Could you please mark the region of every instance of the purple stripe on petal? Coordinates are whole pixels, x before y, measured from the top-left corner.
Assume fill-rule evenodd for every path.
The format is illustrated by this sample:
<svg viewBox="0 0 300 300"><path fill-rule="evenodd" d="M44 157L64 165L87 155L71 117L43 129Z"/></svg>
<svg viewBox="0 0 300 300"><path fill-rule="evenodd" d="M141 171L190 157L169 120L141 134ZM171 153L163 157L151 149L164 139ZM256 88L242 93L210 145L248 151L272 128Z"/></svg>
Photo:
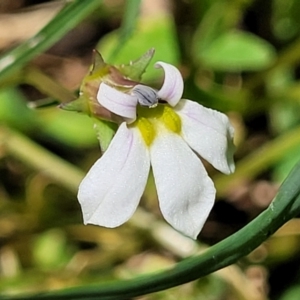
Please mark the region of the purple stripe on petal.
<svg viewBox="0 0 300 300"><path fill-rule="evenodd" d="M100 104L104 107L110 111L114 113L130 120L130 121L134 121L136 118L136 111L137 99L136 97L119 91L115 89L104 83L101 83L97 94L97 99Z"/></svg>
<svg viewBox="0 0 300 300"><path fill-rule="evenodd" d="M182 97L184 85L183 84L183 80L181 74L177 68L172 65L162 62L157 62L155 65L156 68L163 68L165 73L165 77L163 85L159 91L158 92L158 97L163 100L167 101L171 106L176 106Z"/></svg>

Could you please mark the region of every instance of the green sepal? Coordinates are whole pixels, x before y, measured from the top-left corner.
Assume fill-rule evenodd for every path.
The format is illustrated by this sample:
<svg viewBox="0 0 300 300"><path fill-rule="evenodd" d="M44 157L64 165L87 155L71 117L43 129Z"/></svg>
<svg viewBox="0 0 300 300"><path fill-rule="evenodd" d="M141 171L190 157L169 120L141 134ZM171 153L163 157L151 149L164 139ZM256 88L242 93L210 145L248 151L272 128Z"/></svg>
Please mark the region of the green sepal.
<svg viewBox="0 0 300 300"><path fill-rule="evenodd" d="M140 81L154 54L155 50L154 48L151 48L144 54L141 57L134 61L130 61L130 63L128 64L123 64L119 66L116 66L119 71L124 75L132 80L136 81Z"/></svg>
<svg viewBox="0 0 300 300"><path fill-rule="evenodd" d="M114 135L117 130L118 125L115 123L110 122L96 119L96 121L94 118L95 124L94 123L94 128L96 131L97 137L99 141L100 145L101 152L104 153L107 149Z"/></svg>
<svg viewBox="0 0 300 300"><path fill-rule="evenodd" d="M63 109L63 110L79 112L87 114L89 114L89 110L86 98L81 96L80 97L70 102L62 103L59 106L59 108Z"/></svg>
<svg viewBox="0 0 300 300"><path fill-rule="evenodd" d="M86 114L94 118L95 123L94 127L96 131L100 146L102 152L106 151L117 129L118 124L124 121L121 117L114 114L100 105L97 99L97 95L101 82L104 82L118 89L123 90L129 89L138 83L150 62L154 54L154 49L152 48L135 61L132 61L128 64L124 64L117 66L113 66L106 64L101 55L98 51L94 50L93 64L92 65L89 73L84 78L81 85L78 98L68 103L62 103L59 107L64 110L79 112Z"/></svg>

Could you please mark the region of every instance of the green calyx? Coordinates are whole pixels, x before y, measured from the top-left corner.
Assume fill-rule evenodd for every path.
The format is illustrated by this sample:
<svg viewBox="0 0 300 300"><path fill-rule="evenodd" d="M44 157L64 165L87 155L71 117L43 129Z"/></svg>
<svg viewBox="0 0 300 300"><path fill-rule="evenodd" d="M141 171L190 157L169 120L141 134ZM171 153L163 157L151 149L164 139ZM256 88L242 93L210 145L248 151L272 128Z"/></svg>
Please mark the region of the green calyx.
<svg viewBox="0 0 300 300"><path fill-rule="evenodd" d="M105 63L100 53L94 50L94 57L90 72L83 79L80 89L79 96L76 100L60 105L60 108L66 110L80 112L94 117L101 120L105 120L115 122L119 122L120 118L107 110L100 105L97 99L97 94L101 83L103 82L120 90L126 90L133 87L140 81L142 76L150 62L154 54L154 49L150 49L146 53L136 60L128 63L117 66L113 66Z"/></svg>

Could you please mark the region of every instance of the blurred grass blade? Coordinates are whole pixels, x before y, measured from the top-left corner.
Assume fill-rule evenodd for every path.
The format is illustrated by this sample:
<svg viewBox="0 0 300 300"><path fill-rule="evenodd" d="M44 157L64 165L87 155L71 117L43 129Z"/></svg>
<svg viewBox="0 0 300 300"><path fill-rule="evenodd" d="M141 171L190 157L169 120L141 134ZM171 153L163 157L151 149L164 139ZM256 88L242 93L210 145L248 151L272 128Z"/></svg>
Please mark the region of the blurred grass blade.
<svg viewBox="0 0 300 300"><path fill-rule="evenodd" d="M113 59L114 55L115 57L119 51L124 43L130 38L134 31L135 30L140 8L141 0L133 0L129 1L125 1L125 10L120 30L118 43L112 53L110 58Z"/></svg>
<svg viewBox="0 0 300 300"><path fill-rule="evenodd" d="M132 1L126 1L125 13L123 19L120 35L120 44L121 44L128 38L129 38L136 27L136 23L139 15L141 0L134 0Z"/></svg>
<svg viewBox="0 0 300 300"><path fill-rule="evenodd" d="M69 31L82 21L87 16L100 5L102 1L96 0L74 0L68 4L39 32L34 36L7 53L0 57L0 80L2 80L16 71L36 56L50 47L54 44Z"/></svg>
<svg viewBox="0 0 300 300"><path fill-rule="evenodd" d="M219 196L225 195L228 191L233 189L243 182L251 180L257 175L264 171L268 168L273 165L285 156L289 154L300 146L300 126L297 126L274 139L266 143L241 160L237 163L235 172L227 176L223 176L219 174L214 177L214 182Z"/></svg>
<svg viewBox="0 0 300 300"><path fill-rule="evenodd" d="M77 194L78 187L81 181L84 177L84 172L65 160L49 151L21 133L17 131L3 127L0 127L0 145L3 150L32 168L44 173L50 178L72 192Z"/></svg>
<svg viewBox="0 0 300 300"><path fill-rule="evenodd" d="M234 234L210 248L201 255L188 258L177 264L173 268L159 273L141 276L135 279L115 282L97 287L86 287L71 289L63 291L34 295L27 297L16 297L0 298L12 300L21 299L80 299L126 299L166 289L192 281L232 264L242 257L248 254L263 242L286 222L300 213L300 186L299 182L300 174L300 163L298 163L282 185L277 195L269 207L249 224Z"/></svg>

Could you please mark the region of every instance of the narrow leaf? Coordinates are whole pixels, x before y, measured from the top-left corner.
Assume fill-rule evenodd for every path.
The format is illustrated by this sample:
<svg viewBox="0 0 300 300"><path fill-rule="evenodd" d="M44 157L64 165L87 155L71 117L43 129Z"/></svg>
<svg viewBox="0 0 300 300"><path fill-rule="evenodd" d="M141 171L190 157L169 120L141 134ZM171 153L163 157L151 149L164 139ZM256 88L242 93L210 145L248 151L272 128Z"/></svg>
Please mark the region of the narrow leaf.
<svg viewBox="0 0 300 300"><path fill-rule="evenodd" d="M27 297L8 297L3 299L9 300L42 299L74 299L95 299L107 300L118 299L126 299L143 295L166 289L195 280L234 263L239 259L249 253L266 240L286 222L300 213L300 187L299 183L300 173L300 163L298 163L282 185L276 197L267 209L246 226L234 234L213 246L203 253L199 255L188 258L178 263L172 268L159 273L142 276L135 279L118 281L110 283L106 283L97 287L76 288L69 290L33 295Z"/></svg>
<svg viewBox="0 0 300 300"><path fill-rule="evenodd" d="M68 2L68 4L38 33L34 36L7 53L0 57L0 80L2 80L23 66L37 55L49 48L68 32L83 20L88 15L99 6L102 1L96 0L76 0Z"/></svg>

